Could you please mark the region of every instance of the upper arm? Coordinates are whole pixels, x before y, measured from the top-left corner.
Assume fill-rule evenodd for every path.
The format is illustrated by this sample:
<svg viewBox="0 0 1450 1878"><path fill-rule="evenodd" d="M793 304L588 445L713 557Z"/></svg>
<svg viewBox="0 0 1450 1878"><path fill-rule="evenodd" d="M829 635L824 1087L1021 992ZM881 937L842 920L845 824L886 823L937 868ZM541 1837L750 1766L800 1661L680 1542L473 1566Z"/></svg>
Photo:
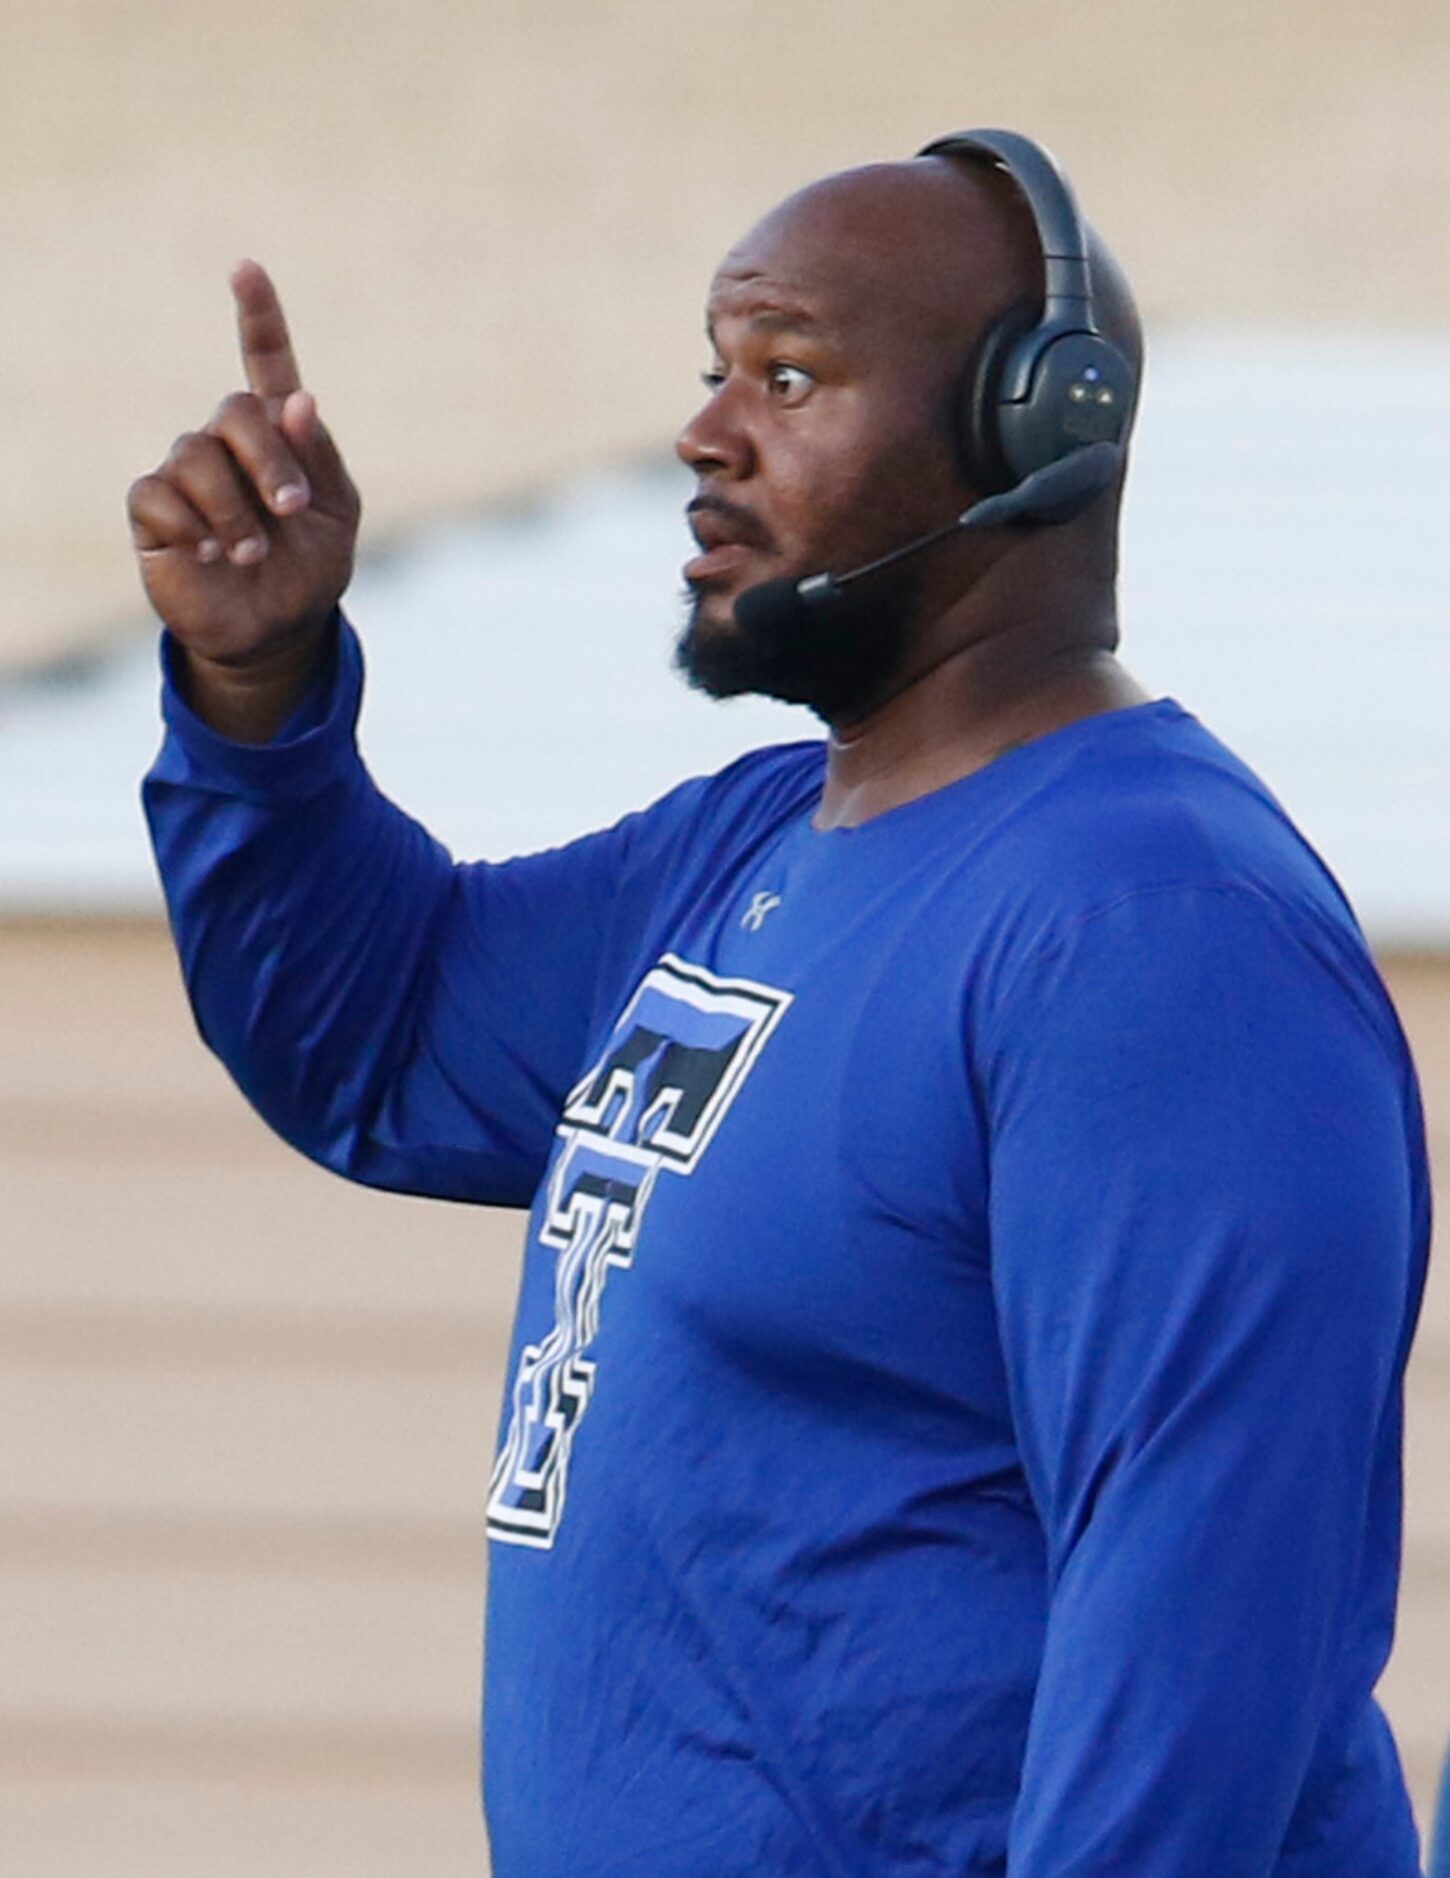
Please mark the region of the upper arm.
<svg viewBox="0 0 1450 1878"><path fill-rule="evenodd" d="M1024 1871L1059 1868L1042 1848L1095 1832L1130 1858L1157 1840L1162 1870L1262 1869L1249 1848L1282 1834L1349 1644L1365 1641L1349 1622L1373 1519L1397 1519L1393 1419L1419 1260L1415 1151L1407 1136L1407 1064L1355 971L1253 893L1198 888L1135 895L1065 931L1026 968L994 1021L985 1081L990 1122L993 1277L1020 1451L1048 1537L1053 1604L1017 1831ZM1173 1795L1214 1765L1220 1797Z"/></svg>
<svg viewBox="0 0 1450 1878"><path fill-rule="evenodd" d="M380 1169L406 1156L416 1185L423 1155L432 1168L427 1191L472 1190L487 1167L488 1199L526 1204L543 1172L566 1095L581 1070L614 924L628 915L627 866L628 828L620 827L581 839L563 848L502 863L453 865L442 889L392 1073L372 1110L369 1150Z"/></svg>
<svg viewBox="0 0 1450 1878"><path fill-rule="evenodd" d="M1142 894L1078 924L1036 961L996 1028L989 1088L993 1269L1004 1334L1018 1360L1021 1423L1045 1516L1067 1542L1085 1515L1082 1493L1156 1432L1186 1390L1289 1385L1296 1373L1331 1368L1368 1414L1383 1401L1401 1351L1409 1279L1413 1194L1406 1140L1405 1071L1372 1011L1276 913L1251 895L1205 889Z"/></svg>

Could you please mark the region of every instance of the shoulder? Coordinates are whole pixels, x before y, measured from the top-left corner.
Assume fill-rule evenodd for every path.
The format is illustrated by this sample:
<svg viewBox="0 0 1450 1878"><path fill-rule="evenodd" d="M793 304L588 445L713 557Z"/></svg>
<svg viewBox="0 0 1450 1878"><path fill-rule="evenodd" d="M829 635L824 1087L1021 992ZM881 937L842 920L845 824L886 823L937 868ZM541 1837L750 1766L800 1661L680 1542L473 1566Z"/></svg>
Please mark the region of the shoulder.
<svg viewBox="0 0 1450 1878"><path fill-rule="evenodd" d="M1047 925L1092 918L1126 897L1198 890L1256 897L1354 931L1353 914L1336 880L1261 778L1180 705L1167 701L1084 721L1013 755L1036 758L995 830L999 863L1032 885L1031 910Z"/></svg>
<svg viewBox="0 0 1450 1878"><path fill-rule="evenodd" d="M1398 1027L1353 912L1334 877L1262 780L1182 707L1166 701L1071 727L1055 750L1048 737L994 829L990 870L1003 917L978 987L984 1006L1021 1013L1051 995L1076 1005L1102 984L1124 1014L1140 1003L1186 1011L1207 997L1238 1002L1249 979L1294 978L1354 1007L1385 1042L1395 1039Z"/></svg>

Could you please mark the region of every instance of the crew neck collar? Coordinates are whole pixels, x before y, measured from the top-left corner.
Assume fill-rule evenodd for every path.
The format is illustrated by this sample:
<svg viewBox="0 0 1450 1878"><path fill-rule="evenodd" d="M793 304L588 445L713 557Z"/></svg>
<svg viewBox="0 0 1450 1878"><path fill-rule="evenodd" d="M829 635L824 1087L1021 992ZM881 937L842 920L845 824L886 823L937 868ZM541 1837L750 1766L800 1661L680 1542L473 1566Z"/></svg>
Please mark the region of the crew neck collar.
<svg viewBox="0 0 1450 1878"><path fill-rule="evenodd" d="M929 815L959 802L964 796L992 789L1011 779L1024 767L1052 760L1077 745L1115 736L1146 722L1186 717L1183 707L1170 696L1089 714L1010 747L978 768L890 808L858 824L821 829L813 822L821 800L819 791L810 803L805 825L812 839L825 841L836 837L860 839L885 826L898 827L903 819ZM827 746L821 745L823 766Z"/></svg>

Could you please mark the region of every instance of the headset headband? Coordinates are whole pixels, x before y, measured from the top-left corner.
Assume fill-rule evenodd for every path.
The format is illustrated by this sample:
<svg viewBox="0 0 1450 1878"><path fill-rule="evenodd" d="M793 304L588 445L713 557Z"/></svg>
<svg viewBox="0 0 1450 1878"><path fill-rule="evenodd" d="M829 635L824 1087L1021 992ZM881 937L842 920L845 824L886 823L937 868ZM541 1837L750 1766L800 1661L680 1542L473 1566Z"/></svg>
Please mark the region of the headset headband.
<svg viewBox="0 0 1450 1878"><path fill-rule="evenodd" d="M1049 153L1030 138L1004 130L984 129L952 133L928 144L917 155L967 159L996 166L1012 178L1031 212L1043 264L1043 304L1034 318L1020 307L1009 309L980 335L961 393L956 433L967 480L987 496L1034 488L1033 478L1069 457L1103 443L1112 449L1094 453L1095 470L1074 484L1073 503L1079 512L1121 472L1121 454L1137 393L1137 366L1103 335L1095 304L1087 233L1069 183ZM1055 492L1052 518L1063 519Z"/></svg>
<svg viewBox="0 0 1450 1878"><path fill-rule="evenodd" d="M1044 262L1044 294L1042 325L1069 325L1092 333L1100 330L1094 316L1086 234L1071 186L1053 157L1045 148L1021 134L998 129L983 129L949 134L933 141L918 152L919 156L965 156L987 161L1004 170L1018 186L1033 217Z"/></svg>

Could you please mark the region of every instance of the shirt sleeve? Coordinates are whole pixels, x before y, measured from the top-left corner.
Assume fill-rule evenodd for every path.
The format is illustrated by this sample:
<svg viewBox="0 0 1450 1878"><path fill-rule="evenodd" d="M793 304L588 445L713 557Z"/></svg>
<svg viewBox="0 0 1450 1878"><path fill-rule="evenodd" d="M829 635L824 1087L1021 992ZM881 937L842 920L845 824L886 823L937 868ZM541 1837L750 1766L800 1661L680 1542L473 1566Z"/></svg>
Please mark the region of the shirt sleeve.
<svg viewBox="0 0 1450 1878"><path fill-rule="evenodd" d="M354 727L363 682L360 649L344 622L333 667L272 744L247 746L217 736L187 708L164 654L166 741L142 791L182 966L200 1031L262 1116L301 1151L348 1177L398 1190L506 1204L527 1204L545 1164L561 1104L584 1052L600 958L639 817L554 851L500 864L455 865L442 845L377 791L355 750Z"/></svg>
<svg viewBox="0 0 1450 1878"><path fill-rule="evenodd" d="M1008 1865L1013 1878L1085 1878L1119 1870L1144 1878L1252 1878L1274 1871L1317 1742L1347 1701L1364 1711L1390 1639L1386 1609L1365 1618L1363 1586L1378 1571L1392 1612L1398 1537L1398 1400L1415 1296L1419 1215L1412 1143L1413 1073L1371 968L1347 941L1245 889L1189 888L1135 894L1057 934L1017 973L984 1027L983 1093L990 1126L993 1278L1020 1451L1049 1543L1050 1615Z"/></svg>

